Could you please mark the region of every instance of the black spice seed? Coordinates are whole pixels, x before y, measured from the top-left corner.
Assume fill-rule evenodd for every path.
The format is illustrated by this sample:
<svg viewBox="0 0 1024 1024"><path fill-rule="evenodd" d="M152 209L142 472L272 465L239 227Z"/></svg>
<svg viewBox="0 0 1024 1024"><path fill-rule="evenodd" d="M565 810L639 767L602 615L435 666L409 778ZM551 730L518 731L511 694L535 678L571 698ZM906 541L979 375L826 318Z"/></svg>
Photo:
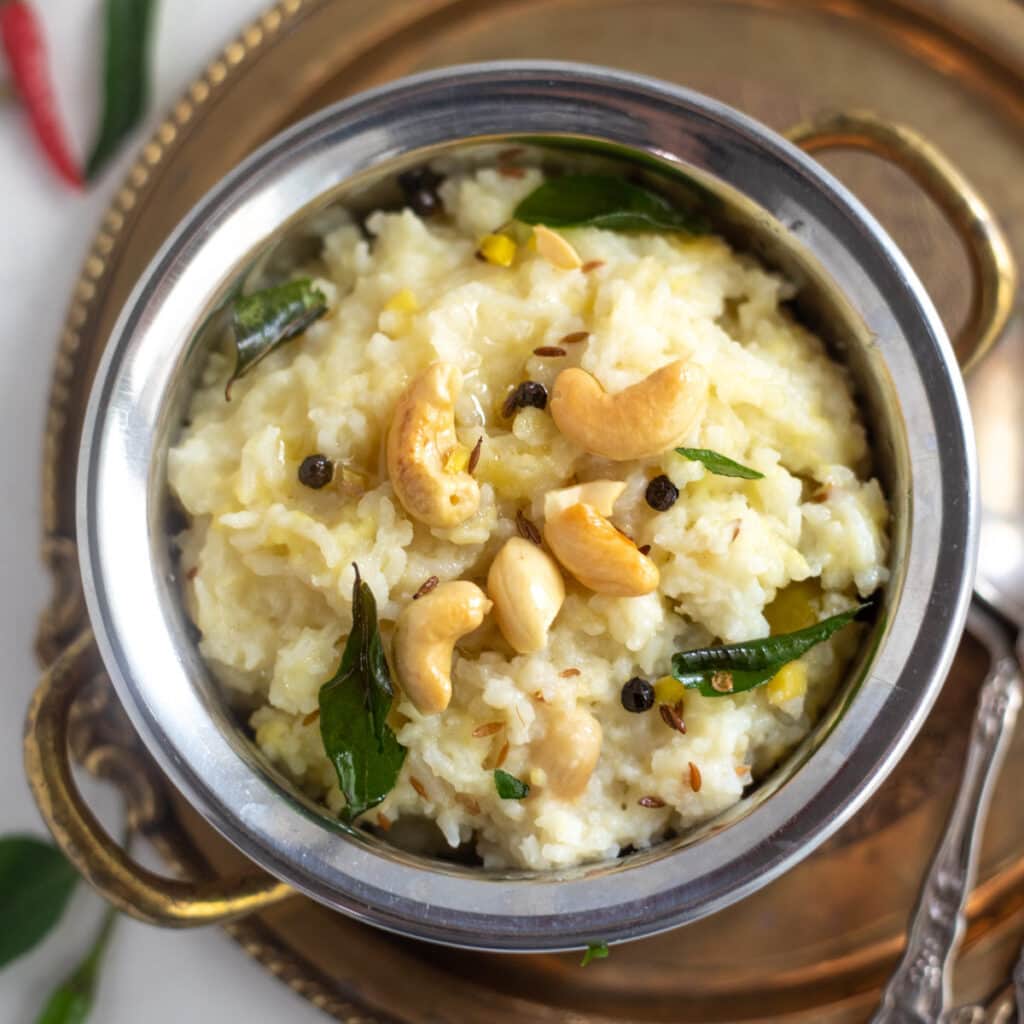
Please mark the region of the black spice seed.
<svg viewBox="0 0 1024 1024"><path fill-rule="evenodd" d="M434 590L439 584L439 577L432 575L425 580L425 581L413 596L412 600L417 600Z"/></svg>
<svg viewBox="0 0 1024 1024"><path fill-rule="evenodd" d="M645 494L646 501L651 508L657 511L665 511L672 507L679 497L679 490L672 482L667 475L662 474L651 480L647 487Z"/></svg>
<svg viewBox="0 0 1024 1024"><path fill-rule="evenodd" d="M518 409L529 406L543 410L546 406L548 397L547 388L538 382L529 380L521 383L510 393L503 406L502 411L503 416L507 418L512 416Z"/></svg>
<svg viewBox="0 0 1024 1024"><path fill-rule="evenodd" d="M325 455L317 453L307 456L299 466L298 475L299 482L305 486L314 489L321 489L332 481L334 474L334 464Z"/></svg>
<svg viewBox="0 0 1024 1024"><path fill-rule="evenodd" d="M627 711L637 713L648 711L653 707L655 700L655 690L651 683L642 677L633 677L623 685L621 693L621 703Z"/></svg>
<svg viewBox="0 0 1024 1024"><path fill-rule="evenodd" d="M437 191L438 187L444 179L426 166L420 166L398 175L398 183L404 194L407 203L420 217L429 217L443 208Z"/></svg>
<svg viewBox="0 0 1024 1024"><path fill-rule="evenodd" d="M557 346L541 346L533 349L533 354L539 357L545 357L556 358L565 356L567 354L564 348Z"/></svg>

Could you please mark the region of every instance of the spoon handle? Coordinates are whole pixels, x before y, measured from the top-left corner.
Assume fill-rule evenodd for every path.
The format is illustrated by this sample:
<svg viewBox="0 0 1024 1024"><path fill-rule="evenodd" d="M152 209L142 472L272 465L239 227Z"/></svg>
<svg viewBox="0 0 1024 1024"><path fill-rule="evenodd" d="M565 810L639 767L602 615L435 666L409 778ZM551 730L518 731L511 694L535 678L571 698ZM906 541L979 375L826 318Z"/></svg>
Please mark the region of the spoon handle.
<svg viewBox="0 0 1024 1024"><path fill-rule="evenodd" d="M974 878L977 855L993 784L1004 756L1021 701L1024 682L1005 627L976 600L972 605L967 627L985 645L991 657L990 669L980 690L963 775L947 825L915 907L904 954L884 990L882 1000L872 1020L873 1024L937 1024L951 1005L951 967L964 926L964 906Z"/></svg>

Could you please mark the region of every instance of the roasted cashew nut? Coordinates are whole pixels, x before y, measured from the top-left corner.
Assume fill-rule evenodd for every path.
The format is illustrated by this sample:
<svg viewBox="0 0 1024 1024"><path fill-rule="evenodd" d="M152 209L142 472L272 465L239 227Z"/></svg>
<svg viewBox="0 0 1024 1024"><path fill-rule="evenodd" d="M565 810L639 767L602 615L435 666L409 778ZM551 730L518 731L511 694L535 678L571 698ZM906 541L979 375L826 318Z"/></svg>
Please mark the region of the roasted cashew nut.
<svg viewBox="0 0 1024 1024"><path fill-rule="evenodd" d="M651 457L673 448L703 415L707 398L707 377L700 368L677 360L658 369L642 380L614 394L606 392L593 376L580 368L562 370L555 381L549 404L554 421L563 434L588 452L616 461L623 461Z"/></svg>
<svg viewBox="0 0 1024 1024"><path fill-rule="evenodd" d="M438 362L430 365L410 383L397 402L387 437L387 467L392 486L405 509L413 517L431 527L453 527L466 520L478 510L480 499L479 485L468 472L446 470L445 460L458 444L454 423L454 403L461 389L462 377L460 370L452 364Z"/></svg>
<svg viewBox="0 0 1024 1024"><path fill-rule="evenodd" d="M477 628L491 608L492 603L478 586L470 582L461 580L442 583L432 591L406 605L397 619L393 643L393 650L396 672L403 691L422 715L439 714L447 708L452 695L451 668L454 645L459 638Z"/></svg>
<svg viewBox="0 0 1024 1024"><path fill-rule="evenodd" d="M487 577L487 591L494 605L495 618L504 637L515 651L524 654L540 651L546 645L548 632L564 600L565 592L563 579L555 561L537 545L519 537L511 537L504 545L492 563Z"/></svg>
<svg viewBox="0 0 1024 1024"><path fill-rule="evenodd" d="M625 485L620 482L597 481L548 493L545 502L544 539L562 566L584 586L598 593L616 596L641 596L656 589L661 578L657 566L606 518ZM590 503L595 496L601 500L601 504Z"/></svg>
<svg viewBox="0 0 1024 1024"><path fill-rule="evenodd" d="M544 736L532 745L530 761L546 773L545 788L555 796L572 801L583 793L596 766L600 753L602 738L602 726L589 711L577 707L565 712L553 712Z"/></svg>

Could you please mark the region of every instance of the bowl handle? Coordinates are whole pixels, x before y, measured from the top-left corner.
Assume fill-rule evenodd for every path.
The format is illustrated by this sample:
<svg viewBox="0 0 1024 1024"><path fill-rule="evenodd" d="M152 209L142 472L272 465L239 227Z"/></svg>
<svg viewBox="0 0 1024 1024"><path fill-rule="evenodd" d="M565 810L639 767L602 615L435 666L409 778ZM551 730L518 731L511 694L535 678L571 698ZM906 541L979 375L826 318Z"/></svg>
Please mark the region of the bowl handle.
<svg viewBox="0 0 1024 1024"><path fill-rule="evenodd" d="M968 254L972 273L973 294L968 318L953 344L963 372L969 371L998 340L1010 317L1018 278L1017 267L1008 242L988 205L952 163L926 139L907 126L888 121L872 113L852 111L829 114L795 125L785 135L809 154L828 149L865 149L899 166L936 202L956 231Z"/></svg>
<svg viewBox="0 0 1024 1024"><path fill-rule="evenodd" d="M28 711L24 747L26 772L35 800L59 847L82 875L114 906L139 920L167 927L187 927L224 922L262 909L294 893L287 885L265 874L207 881L180 881L158 876L137 863L108 835L84 802L72 776L68 740L69 714L81 685L102 667L91 630L84 629L42 676Z"/></svg>

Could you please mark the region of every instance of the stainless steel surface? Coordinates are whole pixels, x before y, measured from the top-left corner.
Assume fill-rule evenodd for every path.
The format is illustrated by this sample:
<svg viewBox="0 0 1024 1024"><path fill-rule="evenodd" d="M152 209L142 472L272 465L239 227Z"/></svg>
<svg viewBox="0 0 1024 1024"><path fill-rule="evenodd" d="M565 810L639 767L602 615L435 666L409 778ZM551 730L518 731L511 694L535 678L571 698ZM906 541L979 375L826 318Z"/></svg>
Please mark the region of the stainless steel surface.
<svg viewBox="0 0 1024 1024"><path fill-rule="evenodd" d="M994 784L1005 755L1022 700L1024 683L1005 622L986 611L981 601L973 604L968 616L968 629L986 646L992 662L980 693L963 774L949 821L926 878L913 915L905 951L883 993L880 1008L872 1018L873 1024L931 1024L942 1019L951 1004L953 963L965 923L964 905L973 885L982 829Z"/></svg>
<svg viewBox="0 0 1024 1024"><path fill-rule="evenodd" d="M142 277L116 327L98 372L84 428L78 483L78 529L85 594L103 658L123 704L152 752L201 813L256 863L329 906L378 925L434 941L491 949L546 950L631 938L697 919L752 892L797 862L840 826L879 785L914 736L946 674L966 612L975 560L976 494L973 443L965 399L950 348L934 309L902 255L865 209L821 167L761 125L699 94L636 76L580 66L521 64L481 66L418 76L329 108L266 145L201 202L174 234ZM457 141L459 159L489 158L491 143L544 135L553 160L564 142L613 143L602 158L645 162L648 174L665 174L664 187L699 187L718 226L799 282L801 309L846 356L874 431L876 454L893 512L893 574L875 632L831 711L792 758L734 810L701 830L615 862L562 872L496 874L418 859L364 834L347 835L279 778L234 725L186 631L166 542L164 452L201 351L193 331L286 223L307 213L316 197L353 195L402 166Z"/></svg>

